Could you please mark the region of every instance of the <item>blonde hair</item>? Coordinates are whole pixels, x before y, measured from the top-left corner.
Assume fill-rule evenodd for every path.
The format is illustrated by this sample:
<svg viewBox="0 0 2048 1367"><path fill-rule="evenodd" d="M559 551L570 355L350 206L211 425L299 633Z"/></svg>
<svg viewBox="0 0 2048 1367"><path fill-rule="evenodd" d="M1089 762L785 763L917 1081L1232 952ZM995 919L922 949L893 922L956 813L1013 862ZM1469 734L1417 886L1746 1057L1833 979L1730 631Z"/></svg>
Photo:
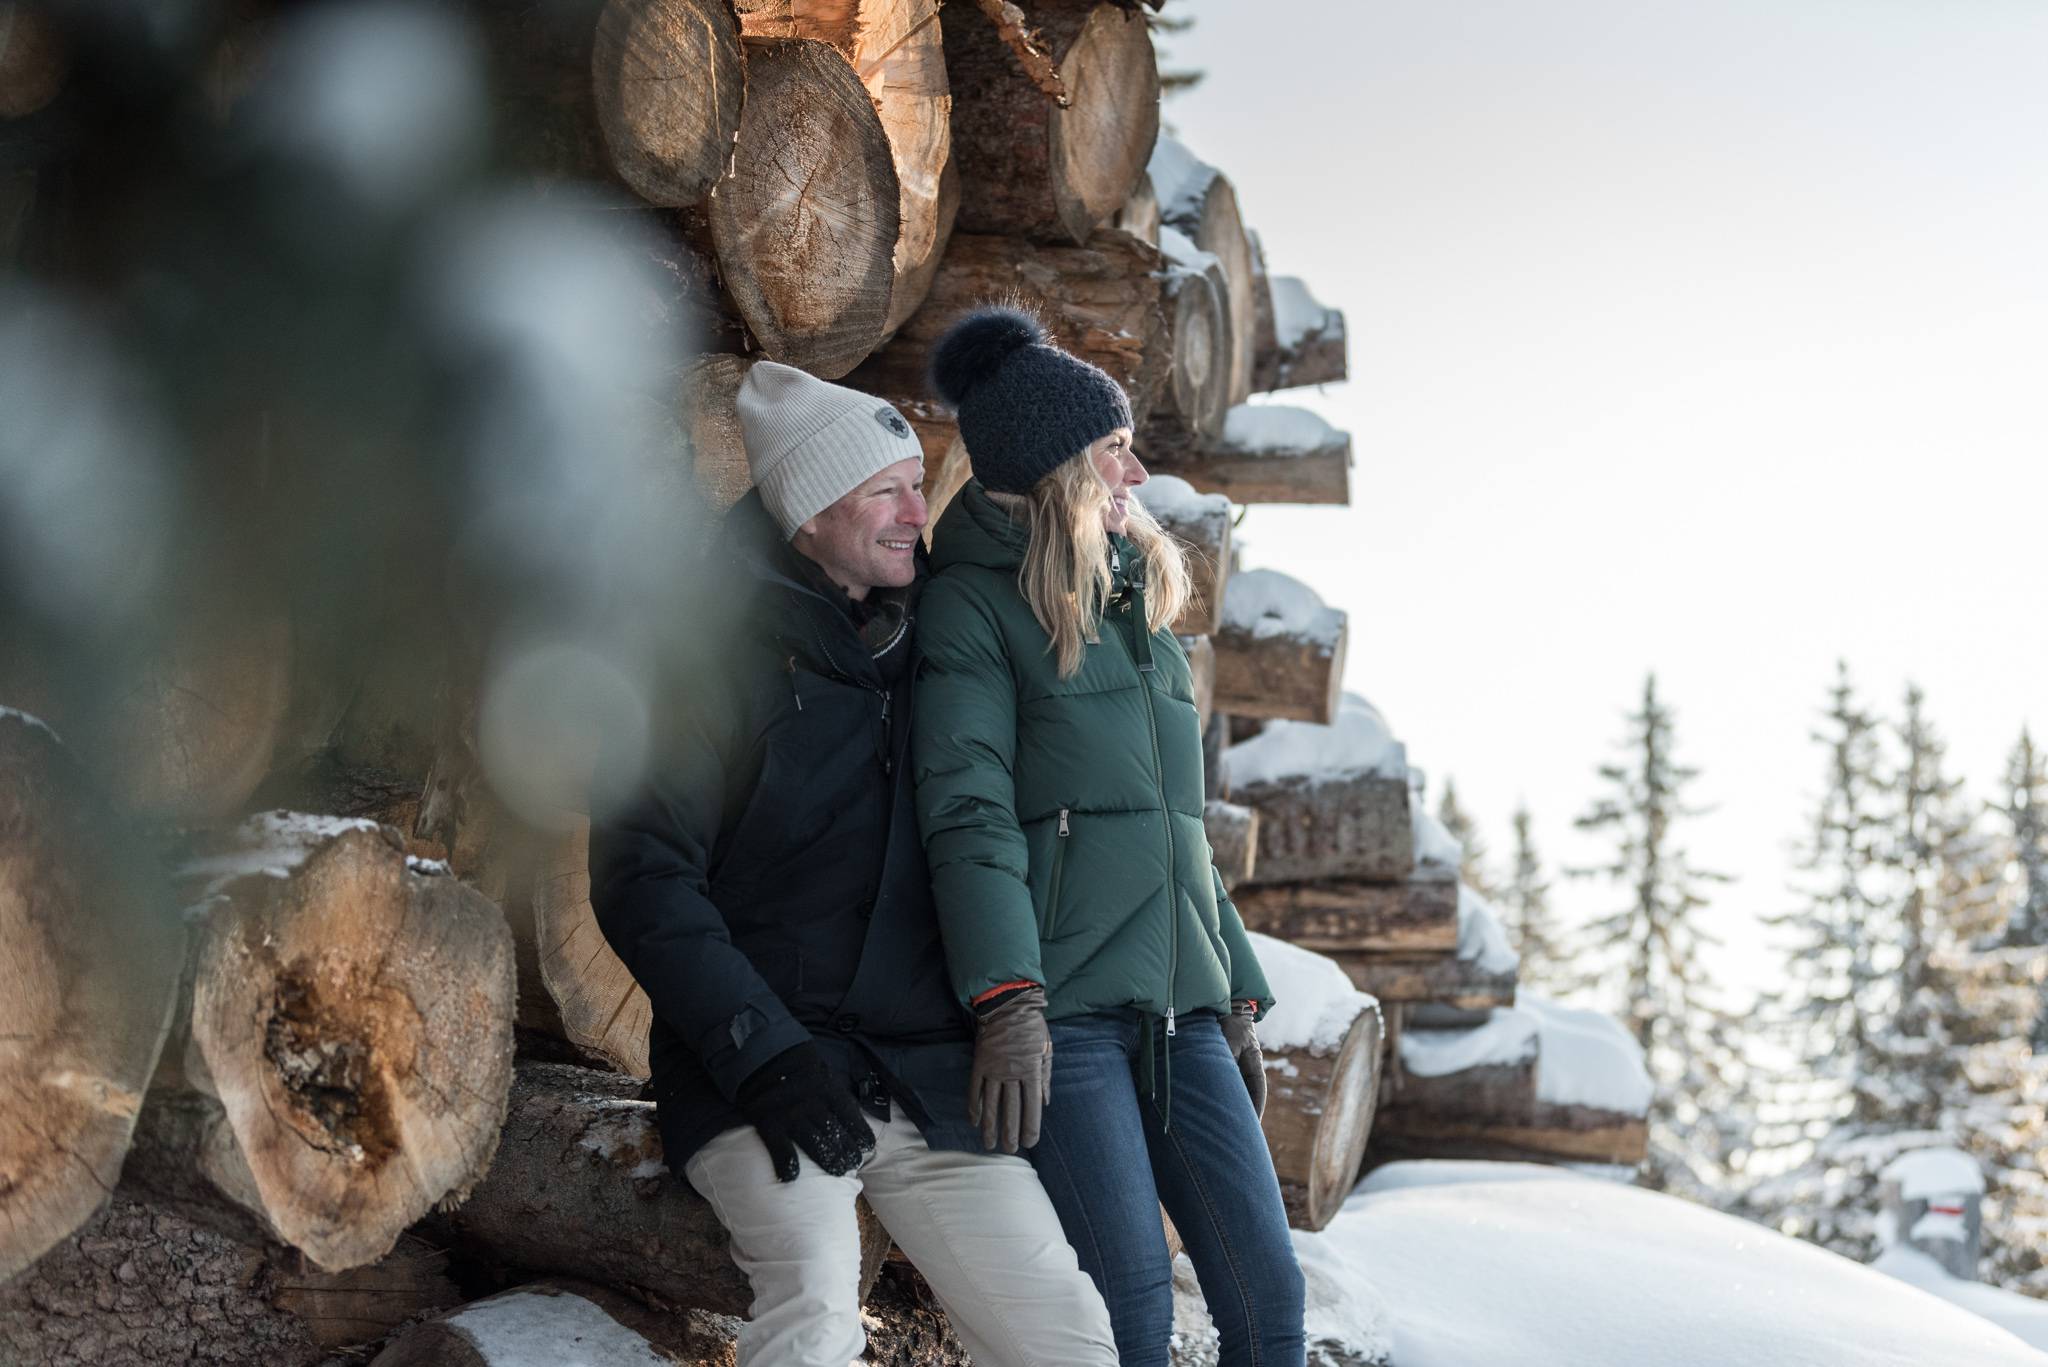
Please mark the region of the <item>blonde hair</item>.
<svg viewBox="0 0 2048 1367"><path fill-rule="evenodd" d="M1018 580L1023 597L1048 635L1060 678L1072 678L1081 667L1085 646L1100 641L1100 622L1113 585L1109 562L1109 534L1102 522L1112 494L1086 450L1052 470L1024 495L992 493L988 495L1027 528L1028 542ZM1142 565L1149 633L1178 620L1192 592L1183 547L1134 499L1129 502L1125 534Z"/></svg>

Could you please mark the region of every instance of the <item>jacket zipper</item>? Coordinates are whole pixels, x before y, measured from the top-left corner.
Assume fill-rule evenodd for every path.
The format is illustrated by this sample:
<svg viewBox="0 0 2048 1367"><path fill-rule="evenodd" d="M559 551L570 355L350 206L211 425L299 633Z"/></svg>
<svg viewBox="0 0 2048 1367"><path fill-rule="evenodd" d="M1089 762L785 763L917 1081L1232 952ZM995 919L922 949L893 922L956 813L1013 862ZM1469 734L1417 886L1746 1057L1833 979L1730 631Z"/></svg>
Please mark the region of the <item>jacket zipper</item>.
<svg viewBox="0 0 2048 1367"><path fill-rule="evenodd" d="M1070 834L1069 808L1061 807L1058 812L1058 822L1047 908L1045 938L1052 938L1058 922L1059 898L1062 885L1066 842Z"/></svg>
<svg viewBox="0 0 2048 1367"><path fill-rule="evenodd" d="M1178 937L1178 910L1175 845L1163 774L1163 763L1157 726L1156 705L1153 699L1151 683L1141 670L1139 685L1146 712L1152 747L1155 781L1160 798L1167 852L1169 915L1169 967L1166 991L1165 1031L1169 1039L1177 1033L1173 1000L1177 975ZM1144 625L1138 622L1128 600L1123 608L1133 639L1131 653L1134 664L1138 661L1139 652L1134 642L1137 633L1145 630Z"/></svg>

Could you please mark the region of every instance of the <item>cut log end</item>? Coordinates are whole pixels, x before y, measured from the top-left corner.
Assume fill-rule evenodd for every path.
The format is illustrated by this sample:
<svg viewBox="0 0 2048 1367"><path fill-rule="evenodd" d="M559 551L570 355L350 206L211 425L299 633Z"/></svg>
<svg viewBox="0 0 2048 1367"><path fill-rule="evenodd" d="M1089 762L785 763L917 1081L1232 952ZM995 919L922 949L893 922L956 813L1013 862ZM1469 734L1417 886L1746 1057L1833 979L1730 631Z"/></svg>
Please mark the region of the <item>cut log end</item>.
<svg viewBox="0 0 2048 1367"><path fill-rule="evenodd" d="M644 1080L650 1075L648 1048L652 1009L648 998L603 937L589 902L588 820L578 818L571 832L557 841L537 873L533 896L533 925L540 978L559 1015L567 1040L625 1075Z"/></svg>
<svg viewBox="0 0 2048 1367"><path fill-rule="evenodd" d="M1354 1186L1374 1124L1380 1082L1383 1029L1378 1009L1365 1006L1351 1022L1338 1048L1325 1055L1306 1049L1267 1054L1269 1097L1263 1125L1292 1226L1313 1231L1327 1227Z"/></svg>
<svg viewBox="0 0 2048 1367"><path fill-rule="evenodd" d="M1048 122L1052 190L1058 219L1077 243L1123 210L1146 167L1158 132L1159 86L1156 58L1148 28L1142 16L1113 4L1094 5L1058 68L1071 104L1054 110Z"/></svg>
<svg viewBox="0 0 2048 1367"><path fill-rule="evenodd" d="M741 121L745 76L738 33L729 7L710 0L608 0L597 20L590 75L598 122L615 172L630 189L654 205L682 208L698 205L725 171Z"/></svg>
<svg viewBox="0 0 2048 1367"><path fill-rule="evenodd" d="M719 184L709 203L711 233L727 290L766 355L832 380L844 376L877 346L887 332L900 222L900 192L891 147L868 92L842 56L828 44L805 38L749 45L747 56L747 91L730 178Z"/></svg>

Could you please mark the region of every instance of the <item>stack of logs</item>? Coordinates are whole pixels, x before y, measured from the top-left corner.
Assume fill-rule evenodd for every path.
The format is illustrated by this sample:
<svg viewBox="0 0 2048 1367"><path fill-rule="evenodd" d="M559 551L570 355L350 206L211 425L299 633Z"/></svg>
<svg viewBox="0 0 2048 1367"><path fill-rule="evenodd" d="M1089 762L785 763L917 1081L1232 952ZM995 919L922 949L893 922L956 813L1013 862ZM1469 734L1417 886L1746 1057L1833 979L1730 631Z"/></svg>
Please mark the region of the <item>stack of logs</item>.
<svg viewBox="0 0 2048 1367"><path fill-rule="evenodd" d="M432 1314L385 1345L377 1363L487 1362L506 1333L640 1345L664 1362L720 1362L747 1297L710 1210L665 1169L643 1080L650 1006L599 936L588 903L586 823L571 813L545 831L508 817L478 776L473 718L372 673L341 686L287 613L236 607L161 645L89 715L18 667L1 682L0 785L0 1093L0 1357L19 1362L310 1361ZM1158 72L1144 13L1127 0L964 1L554 0L540 6L474 6L521 173L597 185L660 234L665 316L687 317L708 346L678 386L679 462L718 509L748 488L732 401L749 365L766 356L889 398L910 417L924 446L934 516L967 478L964 447L925 385L929 345L961 310L1000 299L1034 309L1057 339L1126 385L1154 479L1141 497L1192 550L1199 592L1179 626L1197 668L1213 780L1208 824L1218 863L1252 927L1330 954L1365 992L1320 1046L1274 1050L1266 1130L1296 1223L1319 1229L1351 1188L1371 1135L1427 1137L1428 1093L1386 1046L1426 1003L1469 1012L1512 998L1513 981L1480 981L1458 955L1456 882L1418 863L1405 777L1225 788L1221 752L1262 725L1338 726L1348 624L1305 586L1271 570L1233 571L1233 504L1348 504L1350 439L1307 412L1251 396L1345 379L1345 323L1295 279L1271 276L1228 178L1158 132ZM0 119L32 112L63 86L63 54L32 6L0 5ZM952 1362L958 1347L884 1272L887 1238L869 1221L865 1286L879 1286L876 1361ZM459 700L448 652L397 640L380 652Z"/></svg>

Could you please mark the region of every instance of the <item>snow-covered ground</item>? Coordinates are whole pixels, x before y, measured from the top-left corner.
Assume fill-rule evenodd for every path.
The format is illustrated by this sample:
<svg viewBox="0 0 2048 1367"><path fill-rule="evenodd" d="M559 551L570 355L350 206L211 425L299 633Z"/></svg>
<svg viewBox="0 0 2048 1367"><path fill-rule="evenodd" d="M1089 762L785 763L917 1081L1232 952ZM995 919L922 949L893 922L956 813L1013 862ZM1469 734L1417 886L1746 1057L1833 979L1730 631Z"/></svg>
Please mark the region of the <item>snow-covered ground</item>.
<svg viewBox="0 0 2048 1367"><path fill-rule="evenodd" d="M2048 1357L1984 1317L1824 1250L1679 1199L1540 1165L1475 1162L1393 1163L1369 1175L1326 1231L1295 1234L1305 1271L1310 1271L1312 1366L1386 1363L1396 1367L2002 1367L2048 1367ZM1192 1278L1177 1278L1179 1344L1175 1361L1194 1367L1211 1361Z"/></svg>

